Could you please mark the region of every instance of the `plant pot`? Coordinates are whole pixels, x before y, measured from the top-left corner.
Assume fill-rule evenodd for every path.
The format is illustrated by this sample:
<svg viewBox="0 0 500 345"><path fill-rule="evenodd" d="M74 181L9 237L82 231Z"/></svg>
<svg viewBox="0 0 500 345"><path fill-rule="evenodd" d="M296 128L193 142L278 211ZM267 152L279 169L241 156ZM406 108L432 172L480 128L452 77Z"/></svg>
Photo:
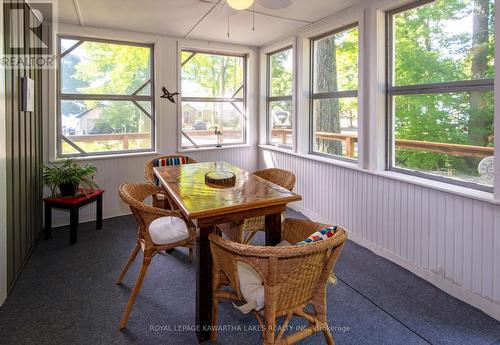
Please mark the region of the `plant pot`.
<svg viewBox="0 0 500 345"><path fill-rule="evenodd" d="M76 194L78 190L78 184L69 183L65 183L58 186L61 194L61 197L74 197Z"/></svg>

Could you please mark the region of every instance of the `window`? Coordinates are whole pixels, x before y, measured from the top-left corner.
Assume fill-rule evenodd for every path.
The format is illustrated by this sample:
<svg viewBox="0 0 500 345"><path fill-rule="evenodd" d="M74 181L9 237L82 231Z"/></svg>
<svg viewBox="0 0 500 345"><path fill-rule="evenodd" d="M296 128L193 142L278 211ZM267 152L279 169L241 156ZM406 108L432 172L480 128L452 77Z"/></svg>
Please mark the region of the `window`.
<svg viewBox="0 0 500 345"><path fill-rule="evenodd" d="M154 150L154 133L153 46L132 43L112 42L70 37L59 37L59 46L60 66L58 76L58 128L57 153L58 157L100 155L114 153L145 152Z"/></svg>
<svg viewBox="0 0 500 345"><path fill-rule="evenodd" d="M485 190L493 190L493 127L494 27L494 0L478 1L451 1L440 0L391 12L388 17L389 29L389 76L388 95L390 123L389 169Z"/></svg>
<svg viewBox="0 0 500 345"><path fill-rule="evenodd" d="M311 149L312 153L330 155L347 159L356 159L358 154L357 146L358 128L358 26L351 26L312 40L312 87L311 113L312 121L312 138Z"/></svg>
<svg viewBox="0 0 500 345"><path fill-rule="evenodd" d="M245 133L246 119L245 115L246 91L246 56L231 55L190 51L181 51L182 109L182 122L181 144L182 148L203 147L242 144L246 139Z"/></svg>
<svg viewBox="0 0 500 345"><path fill-rule="evenodd" d="M267 101L268 123L268 143L273 145L291 147L293 142L293 108L292 104L293 82L293 47L288 47L284 49L267 55L268 71Z"/></svg>

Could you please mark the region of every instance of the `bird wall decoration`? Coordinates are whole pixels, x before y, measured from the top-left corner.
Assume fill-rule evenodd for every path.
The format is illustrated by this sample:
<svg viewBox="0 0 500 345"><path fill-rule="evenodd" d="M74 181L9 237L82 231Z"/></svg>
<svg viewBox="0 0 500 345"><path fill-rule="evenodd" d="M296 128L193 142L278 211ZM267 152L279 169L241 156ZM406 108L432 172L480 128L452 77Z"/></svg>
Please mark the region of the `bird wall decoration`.
<svg viewBox="0 0 500 345"><path fill-rule="evenodd" d="M162 86L163 95L159 97L161 98L165 98L172 102L172 103L176 103L174 97L174 96L179 95L179 92L176 92L172 93L167 90L166 87Z"/></svg>

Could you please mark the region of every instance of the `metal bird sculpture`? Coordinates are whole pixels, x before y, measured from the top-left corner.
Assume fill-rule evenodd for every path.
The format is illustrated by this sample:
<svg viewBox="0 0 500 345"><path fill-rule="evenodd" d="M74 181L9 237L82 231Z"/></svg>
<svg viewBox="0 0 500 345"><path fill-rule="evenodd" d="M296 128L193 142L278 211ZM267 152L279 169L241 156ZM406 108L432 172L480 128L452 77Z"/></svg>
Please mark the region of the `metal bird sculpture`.
<svg viewBox="0 0 500 345"><path fill-rule="evenodd" d="M176 103L174 97L174 96L179 95L179 92L176 92L172 93L167 90L165 86L162 87L163 95L159 97L164 98L165 98L172 102L172 103Z"/></svg>

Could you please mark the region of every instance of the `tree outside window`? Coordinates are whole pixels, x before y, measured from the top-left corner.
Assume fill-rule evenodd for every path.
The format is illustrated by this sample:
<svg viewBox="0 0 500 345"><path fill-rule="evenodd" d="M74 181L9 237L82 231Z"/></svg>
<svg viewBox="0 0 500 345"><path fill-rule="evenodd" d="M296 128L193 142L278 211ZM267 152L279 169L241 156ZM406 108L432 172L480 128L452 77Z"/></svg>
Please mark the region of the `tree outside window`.
<svg viewBox="0 0 500 345"><path fill-rule="evenodd" d="M358 26L351 26L312 40L312 98L311 105L313 130L311 148L313 153L329 155L353 160L357 158L358 118Z"/></svg>

